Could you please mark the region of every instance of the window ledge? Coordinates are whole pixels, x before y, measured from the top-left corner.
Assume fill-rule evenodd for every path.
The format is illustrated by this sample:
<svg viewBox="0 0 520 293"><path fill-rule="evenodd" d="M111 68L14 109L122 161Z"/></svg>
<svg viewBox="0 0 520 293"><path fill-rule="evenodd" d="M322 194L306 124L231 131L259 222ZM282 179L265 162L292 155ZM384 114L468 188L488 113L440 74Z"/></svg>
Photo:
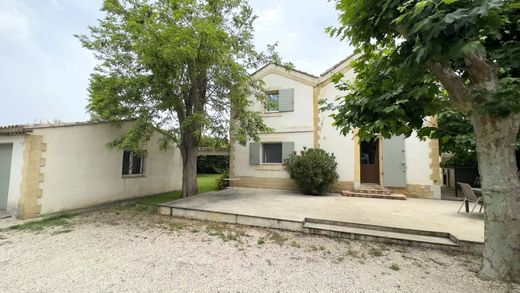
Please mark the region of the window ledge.
<svg viewBox="0 0 520 293"><path fill-rule="evenodd" d="M256 170L273 171L283 171L285 170L282 163L263 163L261 164L256 166Z"/></svg>
<svg viewBox="0 0 520 293"><path fill-rule="evenodd" d="M124 179L129 178L141 178L146 176L143 174L129 174L127 175L123 175L120 177Z"/></svg>
<svg viewBox="0 0 520 293"><path fill-rule="evenodd" d="M267 117L265 118L272 117L283 117L282 112L264 112L262 115L262 117Z"/></svg>

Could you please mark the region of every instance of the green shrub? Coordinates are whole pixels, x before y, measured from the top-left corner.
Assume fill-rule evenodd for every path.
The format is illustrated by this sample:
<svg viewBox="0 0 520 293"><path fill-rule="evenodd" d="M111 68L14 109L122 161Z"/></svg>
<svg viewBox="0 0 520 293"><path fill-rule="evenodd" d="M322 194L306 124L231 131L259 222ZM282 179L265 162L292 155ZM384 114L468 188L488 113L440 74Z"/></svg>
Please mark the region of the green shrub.
<svg viewBox="0 0 520 293"><path fill-rule="evenodd" d="M317 195L321 195L327 192L332 184L338 179L338 175L336 171L337 164L335 160L335 156L321 149L305 149L298 154L294 153L289 156L283 163L291 178L295 180L300 189L304 194Z"/></svg>
<svg viewBox="0 0 520 293"><path fill-rule="evenodd" d="M219 190L222 190L228 187L229 185L229 181L224 179L228 179L229 177L229 173L228 171L224 171L217 179L217 186Z"/></svg>
<svg viewBox="0 0 520 293"><path fill-rule="evenodd" d="M228 170L229 164L229 157L227 156L205 155L198 157L197 162L197 174L219 174L224 172Z"/></svg>

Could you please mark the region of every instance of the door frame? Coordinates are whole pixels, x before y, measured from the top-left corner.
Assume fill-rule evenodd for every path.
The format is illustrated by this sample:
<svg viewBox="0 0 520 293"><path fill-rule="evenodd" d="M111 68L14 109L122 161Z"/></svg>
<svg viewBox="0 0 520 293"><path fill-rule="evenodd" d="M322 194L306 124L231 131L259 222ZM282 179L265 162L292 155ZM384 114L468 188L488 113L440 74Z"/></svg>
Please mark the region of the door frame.
<svg viewBox="0 0 520 293"><path fill-rule="evenodd" d="M361 181L361 162L360 164L361 156L361 142L357 134L357 129L354 133L354 188L357 188L364 183ZM376 137L378 141L378 146L379 168L379 185L384 187L384 181L383 166L384 162L382 150L383 145L382 144L382 138L379 134Z"/></svg>
<svg viewBox="0 0 520 293"><path fill-rule="evenodd" d="M381 143L382 139L380 137L376 137L375 139L374 137L375 142L376 152L376 158L374 166L375 165L376 165L377 171L375 169L374 172L378 174L371 174L375 177L377 177L377 182L367 182L363 181L363 177L367 177L363 175L363 170L361 162L362 149L361 145L362 143L361 141L357 142L359 143L359 153L357 157L358 162L360 165L360 184L375 184L382 185L383 183L381 176L382 172L382 159L381 161L382 154L381 147L382 147Z"/></svg>

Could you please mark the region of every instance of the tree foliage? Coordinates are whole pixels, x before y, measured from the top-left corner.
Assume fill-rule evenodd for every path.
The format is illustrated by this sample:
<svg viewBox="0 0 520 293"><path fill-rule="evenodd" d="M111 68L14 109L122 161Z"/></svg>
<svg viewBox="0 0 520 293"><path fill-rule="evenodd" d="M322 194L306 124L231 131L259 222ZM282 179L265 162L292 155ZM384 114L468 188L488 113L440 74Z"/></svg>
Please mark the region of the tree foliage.
<svg viewBox="0 0 520 293"><path fill-rule="evenodd" d="M335 118L336 124L345 133L359 127L361 137L371 137L375 132L387 137L392 134L411 135L415 129L421 137L436 135L427 118L435 115L445 108L453 108L468 114L473 110L498 116L505 116L520 111L520 83L519 74L520 66L519 23L518 10L511 1L478 1L444 0L404 1L391 0L385 1L370 0L366 1L346 1L337 1L337 8L341 13L340 19L342 26L327 29L331 35L349 39L356 48L356 59L351 63L358 76L354 82L343 81L341 73L334 77L339 89L350 91L348 95L342 97ZM480 64L482 58L492 59L498 73L498 88L486 88L469 74L467 63ZM445 71L457 78L443 84L449 95L448 99L443 93L436 71ZM457 89L456 84L468 85Z"/></svg>
<svg viewBox="0 0 520 293"><path fill-rule="evenodd" d="M199 147L206 147L215 149L222 148L229 148L229 141L227 137L210 136L206 135L202 135L200 140Z"/></svg>
<svg viewBox="0 0 520 293"><path fill-rule="evenodd" d="M105 14L97 26L90 26L90 35L78 36L83 46L91 50L100 62L90 80L88 109L95 118L116 122L125 119L135 119L132 129L111 145L121 149L140 150L156 129L164 135L164 143L177 142L182 153L184 169L183 180L183 196L196 194L196 149L203 133L218 137L228 137L232 114L232 135L243 144L249 138L258 139L258 133L269 131L258 113L250 111L251 97L265 99L261 82L253 79L248 72L267 62L272 62L282 65L272 46L268 46L268 53L256 52L253 42L253 22L256 18L246 0L104 0L102 10Z"/></svg>
<svg viewBox="0 0 520 293"><path fill-rule="evenodd" d="M477 166L476 141L474 130L470 119L463 113L459 111L447 109L438 114L438 127L437 131L440 144L440 149L441 153L450 154L451 156L448 160L444 162L444 166ZM519 131L517 138L516 148L518 153L520 149L520 133Z"/></svg>
<svg viewBox="0 0 520 293"><path fill-rule="evenodd" d="M520 128L520 4L511 0L336 0L336 6L340 13L340 27L327 29L331 35L350 40L356 48L356 59L351 63L358 77L353 81L346 81L341 74L333 76L338 88L347 92L340 98L334 116L335 124L344 134L357 128L360 138L365 139L377 135L388 137L392 135L412 135L415 130L419 137L440 137L434 116L446 109L459 111L469 118L475 134L475 146L484 197L485 215L485 243L482 266L479 275L484 278L519 282L520 278L520 228L517 221L520 216L520 182L517 170L514 145ZM472 147L472 142L466 136L465 147Z"/></svg>
<svg viewBox="0 0 520 293"><path fill-rule="evenodd" d="M473 127L469 118L459 111L447 109L438 114L438 133L441 153L449 154L452 156L443 164L446 166L477 166L476 141Z"/></svg>
<svg viewBox="0 0 520 293"><path fill-rule="evenodd" d="M262 97L261 84L249 77L248 70L268 61L268 55L256 52L252 40L254 14L252 10L244 1L230 0L209 1L171 0L152 1L142 0L105 0L102 9L106 16L100 20L99 25L90 27L91 35L78 36L83 45L94 52L97 59L101 61L92 75L89 89L90 97L88 108L97 118L112 121L131 118L137 118L136 128L115 144L122 148L137 148L148 139L153 130L159 128L165 130L168 139L180 141L180 129L195 126L196 136L200 137L202 129L220 137L227 137L231 101L236 105L235 113L240 141L245 141L248 136L254 137L266 128L258 114L247 110L249 103L247 97L253 96Z"/></svg>

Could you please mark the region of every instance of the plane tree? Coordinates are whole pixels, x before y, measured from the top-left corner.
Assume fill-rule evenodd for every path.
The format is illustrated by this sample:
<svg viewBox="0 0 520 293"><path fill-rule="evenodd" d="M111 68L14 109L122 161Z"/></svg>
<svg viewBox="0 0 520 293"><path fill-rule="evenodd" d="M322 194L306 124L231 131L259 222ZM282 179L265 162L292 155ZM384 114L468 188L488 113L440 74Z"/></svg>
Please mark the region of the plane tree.
<svg viewBox="0 0 520 293"><path fill-rule="evenodd" d="M502 0L336 0L336 7L339 12L339 26L327 29L331 35L348 40L355 46L357 57L351 64L358 75L353 82L346 82L339 73L334 79L338 88L347 92L339 101L334 117L335 123L344 134L357 128L360 138L367 138L377 134L387 137L394 135L411 136L414 132L423 137L437 137L434 118L439 112L450 109L462 112L469 118L474 130L479 170L482 178L482 189L485 200L485 241L482 264L479 276L483 278L519 282L520 276L520 182L517 172L515 153L515 144L520 125L520 7L518 2Z"/></svg>

